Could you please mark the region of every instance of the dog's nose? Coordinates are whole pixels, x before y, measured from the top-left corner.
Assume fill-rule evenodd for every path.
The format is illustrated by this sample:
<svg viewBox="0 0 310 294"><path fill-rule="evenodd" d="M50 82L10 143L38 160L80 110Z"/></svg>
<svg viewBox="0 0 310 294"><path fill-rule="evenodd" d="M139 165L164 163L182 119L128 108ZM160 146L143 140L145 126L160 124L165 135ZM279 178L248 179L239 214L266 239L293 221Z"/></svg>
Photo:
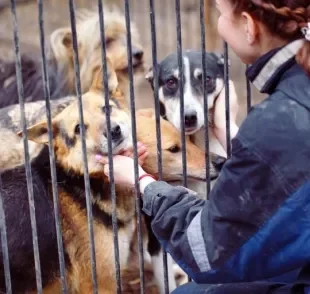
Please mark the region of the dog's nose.
<svg viewBox="0 0 310 294"><path fill-rule="evenodd" d="M133 48L132 54L135 59L140 60L143 58L144 53L141 49L135 48Z"/></svg>
<svg viewBox="0 0 310 294"><path fill-rule="evenodd" d="M117 141L121 139L122 135L121 127L117 124L113 124L112 122L111 129L111 137L112 141ZM105 130L104 135L107 139L107 133Z"/></svg>
<svg viewBox="0 0 310 294"><path fill-rule="evenodd" d="M111 127L111 139L114 141L116 141L120 139L122 134L121 129L122 128L118 125L114 125L116 126Z"/></svg>
<svg viewBox="0 0 310 294"><path fill-rule="evenodd" d="M213 165L218 172L220 172L227 159L224 157L217 155L213 158L212 163Z"/></svg>
<svg viewBox="0 0 310 294"><path fill-rule="evenodd" d="M187 128L196 127L197 123L197 112L195 111L191 111L193 112L189 112L185 113L185 127Z"/></svg>

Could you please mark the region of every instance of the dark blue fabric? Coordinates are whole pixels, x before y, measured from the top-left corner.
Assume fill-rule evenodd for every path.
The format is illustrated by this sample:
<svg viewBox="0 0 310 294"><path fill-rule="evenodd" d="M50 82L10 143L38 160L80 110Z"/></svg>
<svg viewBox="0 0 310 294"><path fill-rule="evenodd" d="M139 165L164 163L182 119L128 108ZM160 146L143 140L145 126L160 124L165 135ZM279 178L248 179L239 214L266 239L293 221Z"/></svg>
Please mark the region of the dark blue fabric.
<svg viewBox="0 0 310 294"><path fill-rule="evenodd" d="M257 282L247 283L210 285L204 284L197 284L193 282L182 285L170 293L173 294L309 294L309 288L294 288L293 284L272 283L264 282Z"/></svg>
<svg viewBox="0 0 310 294"><path fill-rule="evenodd" d="M221 269L197 274L192 277L197 283L217 283L221 281L234 283L239 282L260 280L286 273L293 270L304 267L310 262L310 220L309 216L310 210L310 181L298 189L295 193L288 197L288 199L260 230L245 243L228 261Z"/></svg>

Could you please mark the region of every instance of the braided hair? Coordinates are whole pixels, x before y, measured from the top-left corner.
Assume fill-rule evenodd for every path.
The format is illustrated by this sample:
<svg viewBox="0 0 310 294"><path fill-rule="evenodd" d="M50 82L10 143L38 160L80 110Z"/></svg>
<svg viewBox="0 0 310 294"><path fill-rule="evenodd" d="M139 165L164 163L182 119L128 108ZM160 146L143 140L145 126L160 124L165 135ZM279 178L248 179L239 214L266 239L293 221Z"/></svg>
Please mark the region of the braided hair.
<svg viewBox="0 0 310 294"><path fill-rule="evenodd" d="M279 36L283 39L289 41L293 41L299 39L305 39L304 44L297 54L296 56L296 60L310 76L310 41L305 36L304 30L308 28L310 21L310 7L309 0L229 0L232 4L234 8L234 12L237 14L244 11L249 13L254 19L263 23L270 33Z"/></svg>

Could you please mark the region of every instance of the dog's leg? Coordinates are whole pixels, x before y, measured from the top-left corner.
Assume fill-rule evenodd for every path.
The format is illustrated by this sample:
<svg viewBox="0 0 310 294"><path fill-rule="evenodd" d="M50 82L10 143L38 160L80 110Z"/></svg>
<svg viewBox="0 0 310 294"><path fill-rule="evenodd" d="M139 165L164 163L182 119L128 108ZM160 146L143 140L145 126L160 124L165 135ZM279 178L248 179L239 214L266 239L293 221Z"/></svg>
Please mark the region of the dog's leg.
<svg viewBox="0 0 310 294"><path fill-rule="evenodd" d="M163 254L163 250L160 245L160 244L153 233L151 226L151 220L149 216L145 216L145 222L148 234L148 243L147 250L151 257L153 272L156 283L160 294L164 294L165 292L164 271ZM167 267L168 271L169 293L176 288L176 284L175 275L173 269L173 261L170 255L167 253Z"/></svg>
<svg viewBox="0 0 310 294"><path fill-rule="evenodd" d="M156 281L159 288L159 292L160 294L164 294L165 292L164 272L163 255L163 250L162 247L158 254L152 256L152 263L154 275L154 277ZM173 260L169 253L168 255L167 253L167 261L168 277L169 293L175 289L177 285L176 284L175 273L173 264Z"/></svg>

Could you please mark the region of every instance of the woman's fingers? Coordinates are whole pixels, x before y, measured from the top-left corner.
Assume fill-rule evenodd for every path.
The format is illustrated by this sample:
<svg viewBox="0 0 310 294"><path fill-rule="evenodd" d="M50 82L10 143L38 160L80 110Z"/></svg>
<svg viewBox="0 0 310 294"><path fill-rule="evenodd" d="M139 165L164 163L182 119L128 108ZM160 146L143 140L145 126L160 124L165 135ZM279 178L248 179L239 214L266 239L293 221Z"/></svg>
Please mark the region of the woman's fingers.
<svg viewBox="0 0 310 294"><path fill-rule="evenodd" d="M147 151L147 147L142 143L141 142L137 142L137 149L138 157L139 157ZM134 156L134 154L133 147L131 147L123 151L120 155L121 155L133 158Z"/></svg>
<svg viewBox="0 0 310 294"><path fill-rule="evenodd" d="M104 156L98 154L97 156L96 154L96 160L102 164L108 164L109 162L108 157Z"/></svg>
<svg viewBox="0 0 310 294"><path fill-rule="evenodd" d="M147 151L145 152L140 156L139 155L138 161L140 166L141 166L145 163L144 162L148 156L149 155Z"/></svg>

